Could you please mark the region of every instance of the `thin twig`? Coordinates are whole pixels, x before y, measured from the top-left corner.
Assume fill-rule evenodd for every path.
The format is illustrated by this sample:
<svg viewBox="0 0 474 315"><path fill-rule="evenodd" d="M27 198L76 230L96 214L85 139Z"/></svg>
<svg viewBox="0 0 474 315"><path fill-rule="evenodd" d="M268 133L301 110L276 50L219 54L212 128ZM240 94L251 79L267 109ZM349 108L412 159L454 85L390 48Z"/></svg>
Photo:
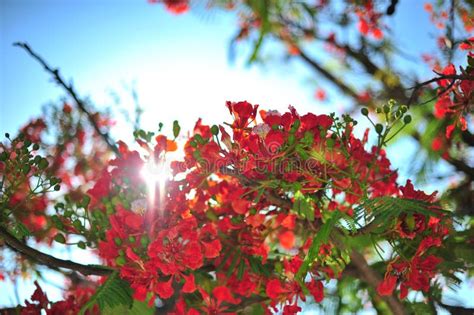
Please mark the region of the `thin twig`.
<svg viewBox="0 0 474 315"><path fill-rule="evenodd" d="M107 145L116 155L120 155L119 151L115 143L110 137L108 133L101 131L93 115L88 111L86 107L85 102L80 99L72 84L66 83L65 79L60 75L59 70L51 67L44 59L31 49L31 47L27 43L17 42L12 45L25 49L24 50L42 65L46 71L52 75L56 83L63 88L64 88L69 95L76 103L81 112L85 114L89 122L97 133L104 141Z"/></svg>
<svg viewBox="0 0 474 315"><path fill-rule="evenodd" d="M443 80L451 80L446 88L445 88L432 99L424 103L423 104L427 103L435 99L440 97L441 95L445 93L453 86L457 79L458 80L465 80L474 81L474 76L466 75L449 75L441 74L434 72L439 75L439 76L423 82L419 83L412 87L408 88L408 90L413 90L407 105L411 105L412 102L417 91L422 88L422 87L430 84L436 82Z"/></svg>

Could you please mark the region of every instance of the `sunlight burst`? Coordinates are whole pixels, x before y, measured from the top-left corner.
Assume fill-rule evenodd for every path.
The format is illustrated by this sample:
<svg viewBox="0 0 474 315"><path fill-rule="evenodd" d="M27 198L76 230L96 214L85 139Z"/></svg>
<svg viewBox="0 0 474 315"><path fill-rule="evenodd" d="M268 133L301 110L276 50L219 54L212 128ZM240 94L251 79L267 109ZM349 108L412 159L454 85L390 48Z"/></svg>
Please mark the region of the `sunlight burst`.
<svg viewBox="0 0 474 315"><path fill-rule="evenodd" d="M158 209L162 209L165 195L166 187L166 183L169 178L171 174L171 170L169 164L164 160L162 160L155 162L152 157L144 166L141 171L141 175L144 179L146 183L148 192L148 203L149 207L153 208L157 205ZM156 202L156 198L158 194L158 205Z"/></svg>

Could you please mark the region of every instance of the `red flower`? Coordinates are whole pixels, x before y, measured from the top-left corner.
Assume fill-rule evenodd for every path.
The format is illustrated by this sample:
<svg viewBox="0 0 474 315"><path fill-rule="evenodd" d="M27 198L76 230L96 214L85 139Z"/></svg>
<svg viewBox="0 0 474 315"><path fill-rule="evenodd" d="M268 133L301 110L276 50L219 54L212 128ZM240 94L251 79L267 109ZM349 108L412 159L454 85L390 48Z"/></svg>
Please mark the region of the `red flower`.
<svg viewBox="0 0 474 315"><path fill-rule="evenodd" d="M397 282L397 277L389 274L387 275L386 275L383 281L379 283L377 287L377 291L379 295L384 296L391 295L393 292L396 286Z"/></svg>
<svg viewBox="0 0 474 315"><path fill-rule="evenodd" d="M429 202L434 202L436 198L437 192L434 192L430 195L425 194L423 191L419 190L415 190L413 185L411 182L411 180L407 180L406 185L401 187L400 188L400 189L402 193L402 198L409 199L414 199Z"/></svg>
<svg viewBox="0 0 474 315"><path fill-rule="evenodd" d="M194 275L192 273L188 275L182 274L183 279L184 277L185 282L183 288L182 287L182 292L186 293L190 293L194 292L197 288L196 287Z"/></svg>
<svg viewBox="0 0 474 315"><path fill-rule="evenodd" d="M271 130L267 135L265 138L265 143L267 151L270 154L275 154L283 144L285 140L282 132L278 130Z"/></svg>
<svg viewBox="0 0 474 315"><path fill-rule="evenodd" d="M470 37L470 38L462 42L459 46L460 49L463 50L473 50L474 48L474 37Z"/></svg>
<svg viewBox="0 0 474 315"><path fill-rule="evenodd" d="M455 128L455 124L450 124L452 125L447 126L446 131L446 138L449 139L450 139Z"/></svg>
<svg viewBox="0 0 474 315"><path fill-rule="evenodd" d="M283 315L292 315L296 314L302 310L303 309L296 304L292 304L290 305L285 305L283 309Z"/></svg>
<svg viewBox="0 0 474 315"><path fill-rule="evenodd" d="M443 69L442 74L447 75L454 75L456 74L456 70L453 64L450 64ZM439 85L443 87L447 87L453 80L454 79L444 79L439 81Z"/></svg>
<svg viewBox="0 0 474 315"><path fill-rule="evenodd" d="M327 115L315 115L311 113L309 113L301 117L301 121L303 129L306 130L312 130L318 127L320 127L324 130L325 130L329 129L332 125L333 121L332 118ZM318 130L314 130L318 132L320 131Z"/></svg>
<svg viewBox="0 0 474 315"><path fill-rule="evenodd" d="M284 294L287 291L285 290L284 290L281 284L280 280L276 279L271 279L273 280L268 281L266 285L266 292L267 296L273 300L274 300L278 299L280 295Z"/></svg>
<svg viewBox="0 0 474 315"><path fill-rule="evenodd" d="M324 298L324 287L322 282L321 281L313 280L311 282L306 285L312 296L313 296L316 303L320 303Z"/></svg>
<svg viewBox="0 0 474 315"><path fill-rule="evenodd" d="M326 98L326 93L322 88L321 90L320 88L316 90L315 94L315 98L320 101L324 101Z"/></svg>
<svg viewBox="0 0 474 315"><path fill-rule="evenodd" d="M424 254L426 250L427 250L431 247L440 247L441 245L441 238L437 237L429 236L422 240L417 250L416 255L420 255Z"/></svg>
<svg viewBox="0 0 474 315"><path fill-rule="evenodd" d="M221 303L235 304L233 305L240 303L240 299L234 298L232 294L228 288L223 286L218 286L213 289L211 297L206 291L199 287L199 291L203 298L203 302L204 306L201 309L207 314L219 314L226 313L225 311L229 308Z"/></svg>
<svg viewBox="0 0 474 315"><path fill-rule="evenodd" d="M95 184L87 193L97 201L100 201L100 199L106 196L110 193L111 177L109 173L106 169L104 169L99 177L98 181Z"/></svg>
<svg viewBox="0 0 474 315"><path fill-rule="evenodd" d="M197 239L190 239L181 234L186 232L184 224L181 228L175 229L164 230L160 232L155 240L148 246L148 254L157 268L165 275L174 275L189 269L194 270L202 266L203 258L201 247ZM197 237L197 235L189 235L192 237ZM188 227L193 229L193 224Z"/></svg>
<svg viewBox="0 0 474 315"><path fill-rule="evenodd" d="M162 1L165 5L167 10L172 13L175 14L181 14L187 12L189 9L189 1L187 0L162 0ZM152 4L160 2L160 0L147 0Z"/></svg>
<svg viewBox="0 0 474 315"><path fill-rule="evenodd" d="M154 292L161 298L165 299L169 298L173 295L174 291L174 290L172 287L172 279L171 277L168 281L164 282L156 282L155 284L155 288Z"/></svg>
<svg viewBox="0 0 474 315"><path fill-rule="evenodd" d="M432 142L431 147L433 151L440 151L443 147L444 143L443 138L439 137L435 137Z"/></svg>
<svg viewBox="0 0 474 315"><path fill-rule="evenodd" d="M293 232L294 231L286 230L288 231L284 231L279 234L279 238L280 244L283 248L288 250L293 248L293 247L295 243L295 236Z"/></svg>
<svg viewBox="0 0 474 315"><path fill-rule="evenodd" d="M258 105L253 106L246 101L234 103L228 101L226 104L230 112L235 118L233 125L233 127L238 128L242 128L246 127L250 120L254 120L256 116L257 108L258 110Z"/></svg>
<svg viewBox="0 0 474 315"><path fill-rule="evenodd" d="M210 259L218 257L222 249L222 245L219 239L217 239L217 230L214 224L207 224L201 228L199 239L201 245L202 245L204 253L204 257Z"/></svg>
<svg viewBox="0 0 474 315"><path fill-rule="evenodd" d="M38 302L41 307L46 309L47 305L48 305L49 301L46 295L43 291L39 285L37 281L35 281L34 284L36 287L36 289L31 297L31 300L37 302Z"/></svg>
<svg viewBox="0 0 474 315"><path fill-rule="evenodd" d="M231 202L232 207L236 213L241 214L245 214L248 210L250 202L244 199L236 199Z"/></svg>

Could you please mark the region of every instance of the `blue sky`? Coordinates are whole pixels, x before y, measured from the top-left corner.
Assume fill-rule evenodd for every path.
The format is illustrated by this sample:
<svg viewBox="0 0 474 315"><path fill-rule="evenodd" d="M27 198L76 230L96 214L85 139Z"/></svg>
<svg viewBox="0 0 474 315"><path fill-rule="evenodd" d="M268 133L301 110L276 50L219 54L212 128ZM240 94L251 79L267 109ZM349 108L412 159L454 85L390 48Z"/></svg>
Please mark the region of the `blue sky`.
<svg viewBox="0 0 474 315"><path fill-rule="evenodd" d="M235 30L236 21L235 16L218 11L208 12L202 9L179 16L169 14L159 5L150 5L145 1L107 1L77 0L67 1L3 0L0 4L0 53L1 57L0 97L1 111L0 132L14 131L31 117L40 113L41 106L52 100L56 100L64 93L51 82L49 77L38 64L18 48L11 46L14 41L26 41L53 65L59 67L65 78L73 78L76 87L83 96L91 96L98 107L111 105L109 90L124 92L124 87L134 84L147 114L144 123L154 127L157 119L165 122L178 117L189 125L198 117L224 117L224 101L246 99L266 107L285 108L290 104L295 105L301 111L330 111L341 107L337 99L328 105L319 108L313 98L315 86L307 83L310 73L294 64L274 63L265 68L245 67L242 61L230 65L228 58L228 42ZM425 30L429 25L427 14L419 16L421 1L414 1L406 6L402 0L396 19L388 21L396 33L405 34L398 44L404 48L413 41L417 42L415 55L430 46ZM180 113L185 110L185 117Z"/></svg>
<svg viewBox="0 0 474 315"><path fill-rule="evenodd" d="M222 12L200 10L179 16L170 15L159 5L150 5L144 0L135 1L53 0L1 0L0 8L0 135L6 132L13 133L31 118L41 113L41 107L51 101L58 101L63 93L37 63L22 50L11 45L16 41L26 41L52 65L57 66L65 78L72 79L81 96L89 96L98 108L115 106L110 96L111 90L122 96L123 107L133 104L126 90L134 86L144 109L143 128L155 130L159 122L170 123L175 119L179 119L184 129L189 129L199 116L209 123L220 122L228 117L224 104L226 100L248 100L265 108L285 110L290 103L301 112L311 111L320 113L340 110L345 103L339 101L337 91L329 89L330 101L319 105L313 98L315 86L309 81L310 73L296 62L273 63L263 68L245 67L243 58L231 64L228 58L228 43L236 28L236 16ZM410 47L412 56L417 56L434 48L426 29L430 28L428 16L422 10L423 1L400 1L395 18L388 22L395 34L402 34L397 44L399 48ZM0 284L0 292L11 292L0 297L0 305L9 305L13 300L11 287ZM406 150L397 150L390 153L399 166L407 163ZM20 290L22 300L32 292L31 281L25 281ZM120 126L111 131L116 139L129 137ZM410 71L418 66L411 61L401 61L401 65ZM59 292L50 287L53 297L59 298ZM427 77L430 71L426 68L421 75Z"/></svg>

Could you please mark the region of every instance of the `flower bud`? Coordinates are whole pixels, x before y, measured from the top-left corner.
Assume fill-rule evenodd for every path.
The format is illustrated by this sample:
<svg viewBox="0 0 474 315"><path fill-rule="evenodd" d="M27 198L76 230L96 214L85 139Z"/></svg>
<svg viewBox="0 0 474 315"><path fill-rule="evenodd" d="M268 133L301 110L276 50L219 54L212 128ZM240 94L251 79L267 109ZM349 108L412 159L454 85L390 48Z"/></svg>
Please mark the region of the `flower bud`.
<svg viewBox="0 0 474 315"><path fill-rule="evenodd" d="M65 238L63 234L56 234L55 238L53 239L57 242L62 244L66 243L66 242Z"/></svg>
<svg viewBox="0 0 474 315"><path fill-rule="evenodd" d="M383 130L383 126L380 124L376 124L375 129L378 134L381 134Z"/></svg>
<svg viewBox="0 0 474 315"><path fill-rule="evenodd" d="M409 124L412 120L412 117L410 115L406 115L404 118L404 122L405 124Z"/></svg>

